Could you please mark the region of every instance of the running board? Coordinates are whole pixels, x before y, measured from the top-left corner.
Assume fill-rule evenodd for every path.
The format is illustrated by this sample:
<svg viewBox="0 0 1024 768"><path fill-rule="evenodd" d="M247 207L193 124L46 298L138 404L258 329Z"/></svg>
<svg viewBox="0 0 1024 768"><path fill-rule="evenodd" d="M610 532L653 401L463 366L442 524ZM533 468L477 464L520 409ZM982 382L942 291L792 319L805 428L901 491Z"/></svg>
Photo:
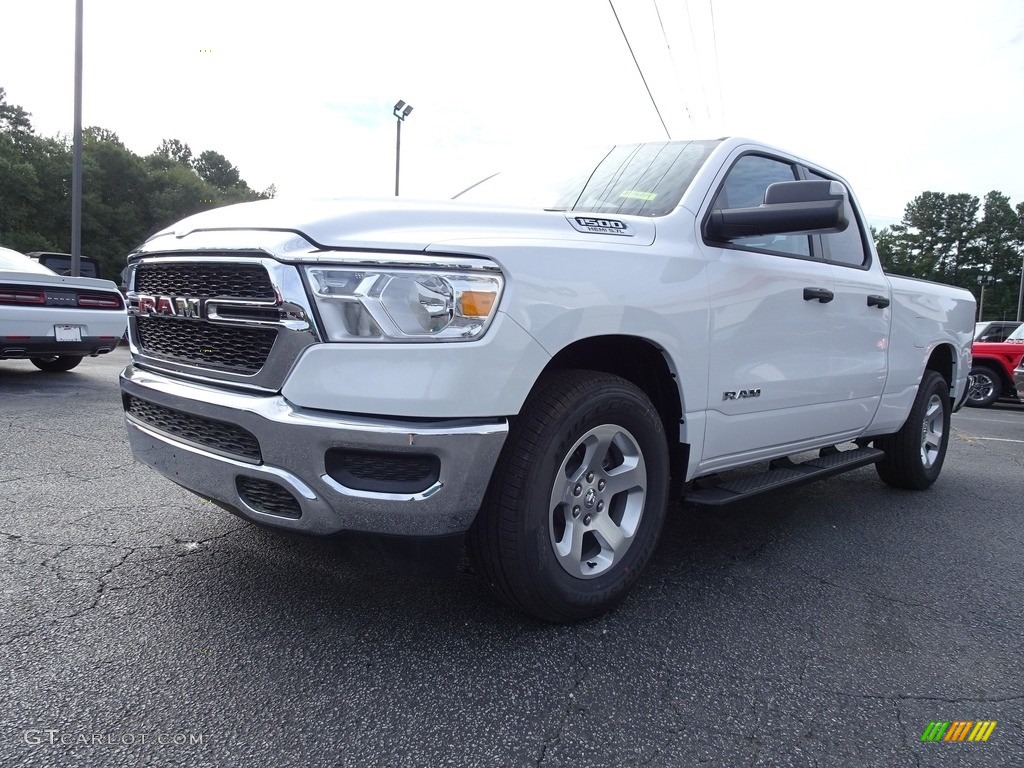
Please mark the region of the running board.
<svg viewBox="0 0 1024 768"><path fill-rule="evenodd" d="M693 488L684 496L684 501L704 505L722 505L743 500L773 490L805 484L877 462L884 458L884 451L874 448L863 447L844 451L834 449L822 449L818 458L796 464L788 458L778 459L771 462L768 470L762 473L732 479L713 476L696 480Z"/></svg>

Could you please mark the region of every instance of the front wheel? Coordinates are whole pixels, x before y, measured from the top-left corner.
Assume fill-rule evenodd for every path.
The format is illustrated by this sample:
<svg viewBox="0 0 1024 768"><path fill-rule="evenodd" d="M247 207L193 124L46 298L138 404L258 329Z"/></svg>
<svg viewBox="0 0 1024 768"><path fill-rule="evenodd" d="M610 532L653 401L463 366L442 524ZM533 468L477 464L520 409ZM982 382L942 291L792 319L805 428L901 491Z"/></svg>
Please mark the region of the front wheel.
<svg viewBox="0 0 1024 768"><path fill-rule="evenodd" d="M58 355L60 356L38 357L30 358L33 365L39 369L46 372L62 372L71 370L80 364L83 358L82 356L70 355Z"/></svg>
<svg viewBox="0 0 1024 768"><path fill-rule="evenodd" d="M499 598L536 618L559 623L585 619L602 614L622 600L636 582L655 549L665 515L669 474L667 442L659 414L643 392L618 376L588 371L561 371L542 378L514 422L485 499L468 537L469 554L476 569Z"/></svg>
<svg viewBox="0 0 1024 768"><path fill-rule="evenodd" d="M944 460L949 438L951 406L947 382L936 371L927 370L924 374L908 418L898 433L874 439L874 446L885 451L885 457L875 465L880 478L889 485L916 490L923 490L931 486L939 476Z"/></svg>

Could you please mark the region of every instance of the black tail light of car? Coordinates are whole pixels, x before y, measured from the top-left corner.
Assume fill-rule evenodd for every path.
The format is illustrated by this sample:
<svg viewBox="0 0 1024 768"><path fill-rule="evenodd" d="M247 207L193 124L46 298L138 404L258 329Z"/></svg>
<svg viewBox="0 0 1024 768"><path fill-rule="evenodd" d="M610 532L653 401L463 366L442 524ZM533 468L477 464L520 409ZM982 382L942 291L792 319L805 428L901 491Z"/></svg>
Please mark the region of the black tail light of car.
<svg viewBox="0 0 1024 768"><path fill-rule="evenodd" d="M17 305L44 305L46 302L46 297L44 292L35 290L18 288L13 286L6 286L0 285L0 304Z"/></svg>
<svg viewBox="0 0 1024 768"><path fill-rule="evenodd" d="M116 294L78 294L77 305L82 308L101 309L121 309L124 305L121 296Z"/></svg>

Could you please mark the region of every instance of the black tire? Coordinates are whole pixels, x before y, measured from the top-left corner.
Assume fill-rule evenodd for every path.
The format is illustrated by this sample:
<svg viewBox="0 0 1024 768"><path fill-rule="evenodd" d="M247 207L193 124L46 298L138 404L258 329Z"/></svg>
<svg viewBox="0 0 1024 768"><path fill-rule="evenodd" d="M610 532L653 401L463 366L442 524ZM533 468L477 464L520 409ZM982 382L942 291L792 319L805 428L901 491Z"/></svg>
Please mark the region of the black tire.
<svg viewBox="0 0 1024 768"><path fill-rule="evenodd" d="M949 439L951 406L948 383L937 373L928 369L924 374L908 418L902 428L896 434L874 439L874 446L885 451L885 458L876 464L876 470L883 481L891 486L916 490L923 490L931 486L939 476L944 460Z"/></svg>
<svg viewBox="0 0 1024 768"><path fill-rule="evenodd" d="M40 357L30 358L31 362L39 369L46 372L61 372L68 371L79 365L84 357L75 355L58 355L60 356Z"/></svg>
<svg viewBox="0 0 1024 768"><path fill-rule="evenodd" d="M967 398L964 404L971 407L987 407L993 404L999 397L1003 390L1003 383L998 373L988 366L982 365L972 366L969 376Z"/></svg>
<svg viewBox="0 0 1024 768"><path fill-rule="evenodd" d="M635 584L655 550L665 516L669 474L669 455L665 433L658 413L641 389L619 377L597 372L573 370L550 373L538 382L513 425L491 480L485 501L466 539L472 564L493 592L506 603L544 621L566 623L598 616L620 602Z"/></svg>

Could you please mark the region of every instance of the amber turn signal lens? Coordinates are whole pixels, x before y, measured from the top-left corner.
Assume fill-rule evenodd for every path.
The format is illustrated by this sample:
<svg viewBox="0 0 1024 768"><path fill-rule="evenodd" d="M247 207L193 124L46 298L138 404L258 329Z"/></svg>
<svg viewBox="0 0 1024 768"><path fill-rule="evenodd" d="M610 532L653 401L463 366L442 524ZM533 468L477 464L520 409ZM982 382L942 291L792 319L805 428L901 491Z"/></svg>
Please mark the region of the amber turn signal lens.
<svg viewBox="0 0 1024 768"><path fill-rule="evenodd" d="M463 291L460 296L462 313L465 317L474 317L485 318L489 316L494 304L496 296L495 292L485 291Z"/></svg>

